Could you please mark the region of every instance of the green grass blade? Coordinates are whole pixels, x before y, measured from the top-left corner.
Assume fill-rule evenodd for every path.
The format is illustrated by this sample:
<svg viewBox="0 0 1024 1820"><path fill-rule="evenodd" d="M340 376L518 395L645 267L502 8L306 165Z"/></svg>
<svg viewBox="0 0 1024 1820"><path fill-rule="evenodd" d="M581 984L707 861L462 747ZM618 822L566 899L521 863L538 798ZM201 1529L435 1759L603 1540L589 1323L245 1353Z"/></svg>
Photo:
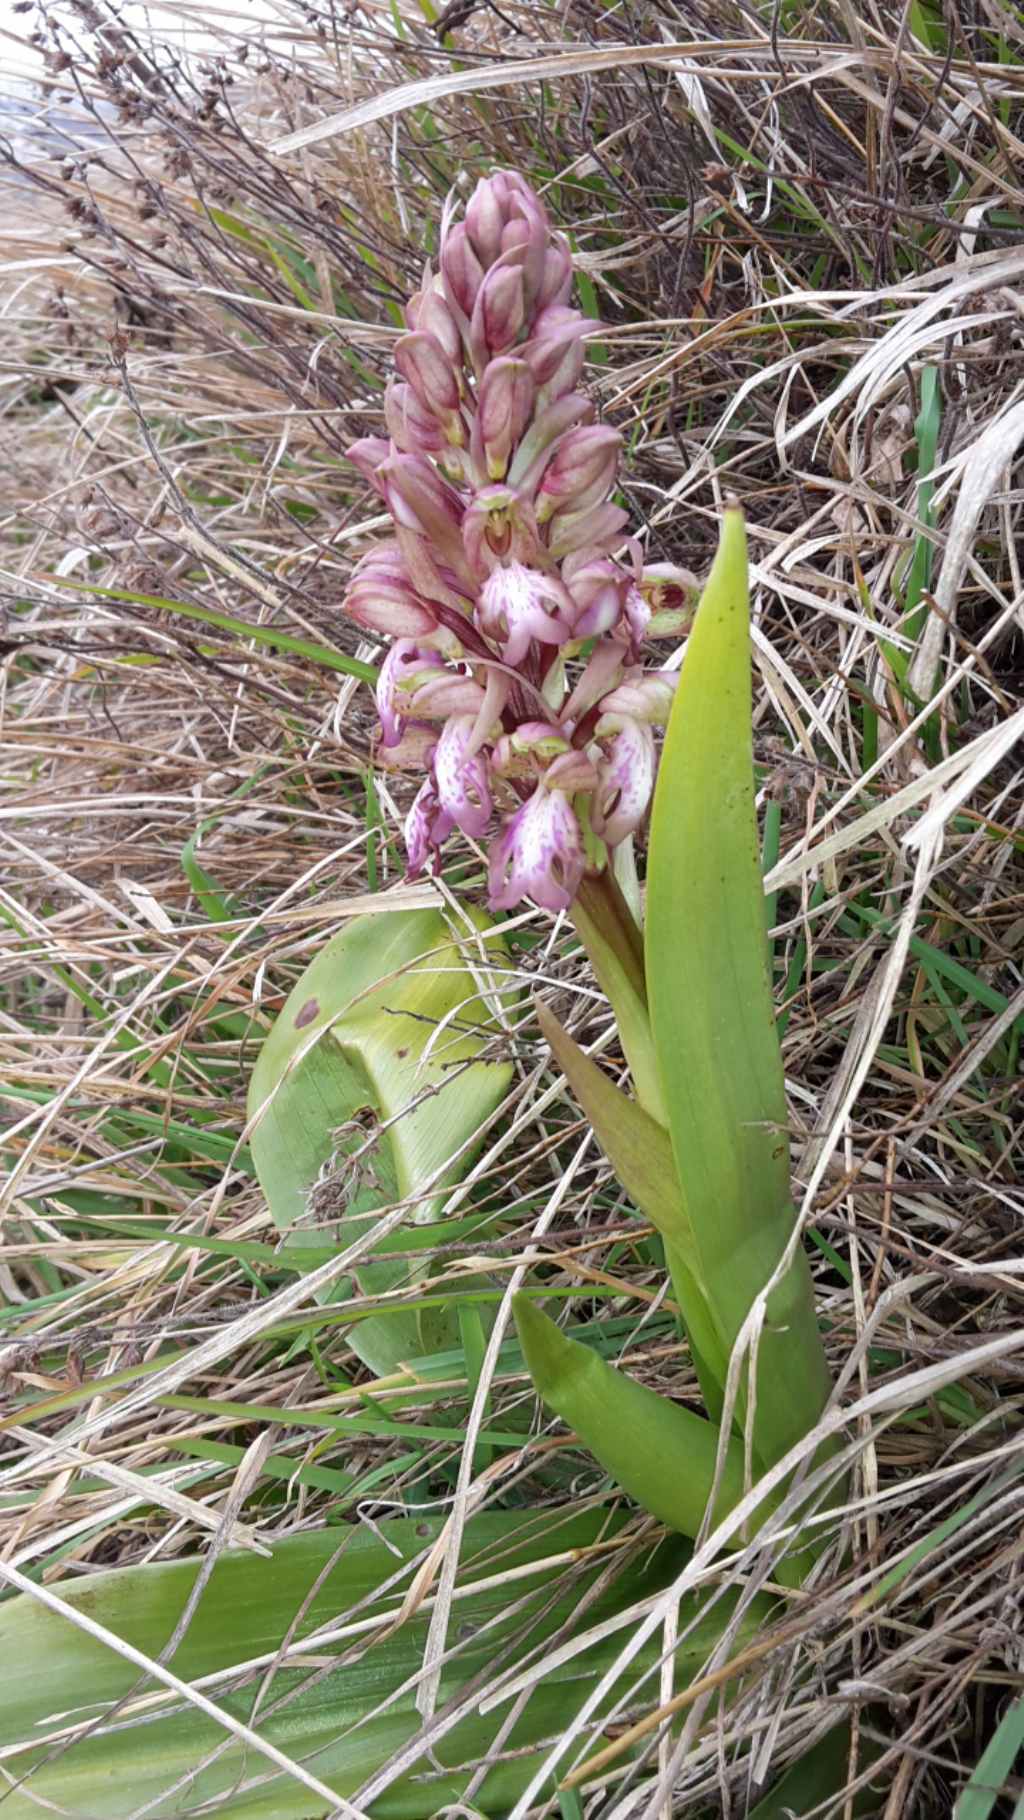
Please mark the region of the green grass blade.
<svg viewBox="0 0 1024 1820"><path fill-rule="evenodd" d="M954 1820L988 1820L999 1805L1004 1789L1024 1744L1024 1699L1018 1699L1005 1713L957 1802L954 1812Z"/></svg>
<svg viewBox="0 0 1024 1820"><path fill-rule="evenodd" d="M46 579L62 587L132 604L143 605L169 612L176 616L199 621L222 631L231 632L247 640L276 648L342 674L351 675L371 684L377 680L377 669L361 660L312 641L289 634L271 626L252 623L204 606L92 583L76 582L68 577L48 575Z"/></svg>

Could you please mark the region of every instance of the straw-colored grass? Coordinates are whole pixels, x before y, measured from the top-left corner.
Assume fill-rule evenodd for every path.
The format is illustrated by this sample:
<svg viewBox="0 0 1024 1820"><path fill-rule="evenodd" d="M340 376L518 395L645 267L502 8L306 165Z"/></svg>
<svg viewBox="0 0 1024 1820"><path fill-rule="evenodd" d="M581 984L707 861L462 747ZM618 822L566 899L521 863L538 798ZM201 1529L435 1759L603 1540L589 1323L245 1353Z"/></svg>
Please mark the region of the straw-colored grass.
<svg viewBox="0 0 1024 1820"><path fill-rule="evenodd" d="M25 19L46 41L50 111L79 142L54 157L30 140L3 175L0 532L3 587L0 1076L3 1082L0 1559L40 1582L217 1547L357 1517L324 1471L368 1478L361 1513L452 1498L468 1410L465 1380L377 1393L408 1421L450 1426L451 1443L316 1426L316 1412L358 1410L359 1365L284 1266L243 1145L245 1088L262 1031L351 898L396 886L406 781L371 775L373 702L330 656L376 657L338 613L347 575L378 523L343 447L375 424L399 307L434 247L444 197L497 165L523 168L573 238L600 332L590 343L589 385L629 445L624 488L652 555L705 569L726 494L745 504L755 565L757 716L797 1179L855 1470L827 1575L758 1646L736 1703L719 1706L715 1678L688 1701L682 1733L649 1729L651 1778L585 1782L588 1814L739 1813L811 1737L852 1714L851 1792L870 1759L884 1817L946 1816L1024 1680L1020 1641L1024 1278L1021 1118L1024 587L1019 546L1024 326L1024 29L1009 6L651 4L467 7L444 35L430 7L279 0L268 26L239 6L215 14L218 55L184 66L101 4L74 0ZM481 1234L440 1259L486 1256L499 1289L534 1242L584 1312L627 1320L621 1351L648 1383L687 1397L695 1382L658 1297L657 1259L566 1096L525 1010L507 1036L517 1073L507 1113L460 1203L481 1209ZM588 1042L607 1034L608 1014L564 928L535 912L514 929L516 965ZM552 1493L527 1442L475 1488L484 1502ZM273 1451L230 1503L248 1444L269 1432ZM633 1722L672 1699L671 1672L638 1693ZM577 1493L595 1490L595 1468L560 1435ZM608 1739L555 1740L562 1775ZM493 1386L495 1420L528 1391L509 1374ZM934 447L931 501L919 491L918 458ZM487 1214L507 1222L488 1251Z"/></svg>

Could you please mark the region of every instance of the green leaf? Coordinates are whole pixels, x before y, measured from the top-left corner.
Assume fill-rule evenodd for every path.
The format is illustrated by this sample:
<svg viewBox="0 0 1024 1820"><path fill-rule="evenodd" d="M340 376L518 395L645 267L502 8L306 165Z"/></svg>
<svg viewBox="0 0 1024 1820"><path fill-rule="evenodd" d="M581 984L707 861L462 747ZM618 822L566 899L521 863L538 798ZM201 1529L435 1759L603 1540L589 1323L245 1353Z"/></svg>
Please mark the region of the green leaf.
<svg viewBox="0 0 1024 1820"><path fill-rule="evenodd" d="M621 1182L638 1207L666 1239L676 1245L692 1269L697 1265L692 1230L683 1201L669 1135L637 1102L615 1085L597 1063L585 1054L546 1005L539 1001L536 1010L541 1031Z"/></svg>
<svg viewBox="0 0 1024 1820"><path fill-rule="evenodd" d="M44 577L60 587L129 603L153 607L233 633L246 640L276 648L340 673L354 676L372 684L378 678L376 669L363 661L315 642L281 631L270 625L253 623L205 606L87 582L79 582L65 576L48 574Z"/></svg>
<svg viewBox="0 0 1024 1820"><path fill-rule="evenodd" d="M728 1364L698 1279L699 1264L692 1228L684 1202L668 1133L638 1103L615 1086L595 1062L588 1058L545 1005L537 1003L538 1021L556 1059L625 1190L665 1239L667 1259L680 1306L685 1311L688 1335L705 1401L715 1420L722 1414L722 1393Z"/></svg>
<svg viewBox="0 0 1024 1820"><path fill-rule="evenodd" d="M539 1396L575 1433L620 1487L656 1518L684 1535L696 1537L704 1520L714 1482L719 1432L713 1423L653 1392L610 1364L591 1348L569 1337L521 1291L513 1299L515 1320L526 1363ZM719 1522L744 1494L743 1444L734 1437L727 1448L713 1519Z"/></svg>
<svg viewBox="0 0 1024 1820"><path fill-rule="evenodd" d="M274 1220L284 1229L305 1220L307 1245L312 1192L319 1182L317 1238L327 1231L341 1250L366 1233L370 1212L406 1199L409 1222L428 1223L438 1218L447 1194L466 1174L485 1123L500 1103L512 1076L509 1064L480 1059L499 1028L489 997L501 990L500 969L507 957L485 916L474 917L476 928L491 935L488 942L460 941L442 912L428 909L356 917L317 956L290 994L255 1064L249 1094L252 1157ZM458 1342L455 1309L432 1307L422 1313L399 1309L354 1324L350 1343L375 1372L384 1375L408 1357ZM372 1261L355 1265L353 1288L372 1297L405 1286L430 1266L381 1262L379 1250Z"/></svg>
<svg viewBox="0 0 1024 1820"><path fill-rule="evenodd" d="M47 1810L119 1820L143 1809L156 1820L207 1810L237 1820L300 1820L327 1812L325 1801L199 1710L144 1679L139 1667L69 1621L80 1613L152 1660L167 1649L201 1567L193 1560L78 1576L48 1589L62 1604L56 1612L23 1593L0 1606L0 1748L5 1773L4 1820L35 1820ZM393 1625L413 1568L442 1532L444 1518L416 1517L293 1536L275 1545L272 1558L230 1552L219 1559L180 1643L163 1665L343 1797L357 1797L360 1787L420 1733L413 1680L422 1662L429 1610ZM469 1714L371 1806L375 1820L419 1820L458 1800L492 1747L501 1760L486 1776L472 1803L486 1814L506 1813L542 1760L542 1748L579 1708L622 1645L614 1634L538 1689L507 1739L497 1745L506 1710L476 1713L471 1682L500 1661L519 1666L584 1605L590 1627L667 1585L686 1559L682 1545L672 1540L623 1563L589 1606L586 1599L609 1567L617 1524L601 1511L478 1514L467 1527L454 1608L453 1652L444 1664L440 1706L462 1692ZM724 1620L691 1602L688 1614L700 1620L682 1655L682 1675L700 1670ZM308 1640L297 1661L271 1666L276 1651ZM654 1666L660 1645L653 1642L640 1667ZM570 1568L554 1559L579 1550Z"/></svg>
<svg viewBox="0 0 1024 1820"><path fill-rule="evenodd" d="M746 541L742 515L727 511L718 553L696 614L668 727L653 809L648 876L646 955L648 1001L673 1151L693 1234L697 1279L727 1358L755 1299L775 1269L792 1231L786 1101L769 975L762 880L755 813L751 720L751 676ZM762 1464L772 1464L815 1424L828 1394L829 1381L817 1327L808 1262L802 1250L769 1302L759 1343L754 1445Z"/></svg>
<svg viewBox="0 0 1024 1820"><path fill-rule="evenodd" d="M998 1803L1024 1744L1024 1699L1018 1699L1006 1711L957 1802L953 1820L989 1820ZM1019 1802L1016 1811L1021 1812Z"/></svg>

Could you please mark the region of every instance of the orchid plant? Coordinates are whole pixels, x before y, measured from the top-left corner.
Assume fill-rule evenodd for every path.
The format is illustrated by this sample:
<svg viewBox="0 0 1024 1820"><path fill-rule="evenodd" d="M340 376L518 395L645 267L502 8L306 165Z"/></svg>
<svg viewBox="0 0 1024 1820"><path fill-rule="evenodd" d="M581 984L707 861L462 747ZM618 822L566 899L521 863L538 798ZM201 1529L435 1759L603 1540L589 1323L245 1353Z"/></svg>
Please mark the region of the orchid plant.
<svg viewBox="0 0 1024 1820"><path fill-rule="evenodd" d="M407 306L383 407L388 436L361 438L348 454L386 505L394 533L358 563L344 605L358 625L390 641L377 681L380 762L427 772L404 824L409 876L439 867L442 844L455 832L487 845L490 910L533 905L572 916L616 1014L636 1097L620 1094L542 1007L541 1021L563 1069L634 1198L663 1233L671 1276L712 1422L652 1398L559 1332L527 1295L515 1306L521 1342L539 1394L574 1427L621 1485L664 1520L694 1532L715 1480L719 1422L746 1432L747 1462L770 1468L816 1423L829 1391L806 1257L792 1239L783 1079L771 1008L753 803L747 582L743 521L732 512L681 673L644 666L649 639L679 636L694 623L693 579L670 564L647 564L616 492L622 441L580 387L588 319L572 305L573 256L532 188L517 172L500 171L477 185L460 220L446 211L437 262ZM627 843L646 817L656 780L656 732L671 721L672 777L663 776L648 868L651 915L646 943L615 879ZM723 1465L732 1503L745 1483L739 1432Z"/></svg>

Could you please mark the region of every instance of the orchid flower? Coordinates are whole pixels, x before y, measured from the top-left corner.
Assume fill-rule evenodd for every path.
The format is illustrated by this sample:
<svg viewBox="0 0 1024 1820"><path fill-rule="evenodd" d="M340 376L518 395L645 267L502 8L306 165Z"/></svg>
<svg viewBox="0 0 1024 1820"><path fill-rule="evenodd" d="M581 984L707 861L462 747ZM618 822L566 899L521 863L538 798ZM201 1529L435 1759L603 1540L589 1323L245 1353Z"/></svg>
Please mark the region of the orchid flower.
<svg viewBox="0 0 1024 1820"><path fill-rule="evenodd" d="M409 875L438 864L441 845L454 830L488 843L491 908L512 908L527 899L554 911L569 910L587 875L607 868L611 851L642 825L656 775L653 727L666 723L676 677L640 668L641 646L649 635L679 635L691 612L693 579L670 564L643 565L623 508L613 502L621 453L619 431L596 421L593 403L578 389L587 319L569 304L573 258L532 187L516 172L500 171L477 185L461 220L445 222L436 274L429 268L407 309L384 406L388 437L365 437L351 447L349 457L386 503L394 534L362 558L353 574L344 606L359 626L392 640L377 686L383 762L427 771L405 826Z"/></svg>

